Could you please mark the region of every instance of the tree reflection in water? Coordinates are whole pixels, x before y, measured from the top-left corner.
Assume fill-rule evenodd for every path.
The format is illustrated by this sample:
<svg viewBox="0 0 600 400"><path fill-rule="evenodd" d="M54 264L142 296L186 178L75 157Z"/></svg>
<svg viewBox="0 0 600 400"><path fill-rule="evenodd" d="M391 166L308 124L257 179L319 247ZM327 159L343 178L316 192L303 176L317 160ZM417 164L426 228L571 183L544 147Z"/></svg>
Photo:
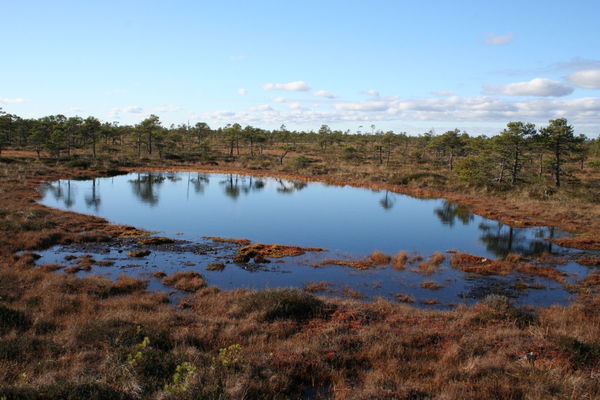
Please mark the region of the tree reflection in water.
<svg viewBox="0 0 600 400"><path fill-rule="evenodd" d="M383 209L388 210L389 210L394 207L395 200L394 196L390 194L388 190L386 190L383 198L379 200L379 203Z"/></svg>
<svg viewBox="0 0 600 400"><path fill-rule="evenodd" d="M435 209L434 211L436 215L443 224L451 226L454 226L457 220L463 223L463 225L467 225L472 222L474 218L473 213L468 209L470 208L457 204L453 204L448 201L444 200L442 207Z"/></svg>
<svg viewBox="0 0 600 400"><path fill-rule="evenodd" d="M133 192L142 202L154 205L158 203L158 195L156 192L165 179L162 173L157 174L149 173L147 174L137 174L137 179L130 180L129 183L131 183Z"/></svg>
<svg viewBox="0 0 600 400"><path fill-rule="evenodd" d="M307 184L303 182L297 181L288 181L280 179L276 180L279 185L276 189L278 193L286 194L290 194L303 189L307 186Z"/></svg>
<svg viewBox="0 0 600 400"><path fill-rule="evenodd" d="M188 173L187 190L186 195L189 200L189 192L190 186L193 187L194 192L198 194L203 194L206 186L210 182L209 178L207 174L197 173L195 177L192 177L192 173Z"/></svg>
<svg viewBox="0 0 600 400"><path fill-rule="evenodd" d="M497 257L503 257L510 253L514 253L526 255L537 255L547 252L552 252L552 242L547 240L548 237L553 238L555 234L554 227L544 228L546 227L524 229L514 228L498 221L488 220L479 224L478 228L482 233L479 240L486 245L486 249L491 252ZM474 219L474 214L470 211L468 207L444 201L442 207L433 210L439 219L443 224L453 227L459 220L464 226L470 224ZM528 235L526 231L530 231L534 229L533 235Z"/></svg>
<svg viewBox="0 0 600 400"><path fill-rule="evenodd" d="M48 185L44 187L44 189L50 191L56 200L62 200L64 205L68 209L72 207L75 203L74 195L75 190L71 186L71 181L66 179L66 189L63 189L63 181L59 180L53 185Z"/></svg>
<svg viewBox="0 0 600 400"><path fill-rule="evenodd" d="M539 255L545 252L552 253L552 242L545 238L553 238L555 232L553 227L545 228L535 228L534 238L527 237L525 230L509 226L497 221L493 222L485 222L480 224L479 228L483 233L480 239L486 246L487 250L491 251L498 257L503 257L510 253L514 253L526 255Z"/></svg>
<svg viewBox="0 0 600 400"><path fill-rule="evenodd" d="M250 176L242 176L231 174L229 174L226 179L220 182L220 184L224 185L224 193L235 201L242 194L248 195L253 192L257 192L263 190L266 184L264 180L259 178L255 178ZM278 185L275 190L279 193L287 194L304 189L307 185L306 183L294 181L288 181L280 179L276 179L275 181Z"/></svg>
<svg viewBox="0 0 600 400"><path fill-rule="evenodd" d="M84 199L88 208L93 208L95 212L97 212L101 201L99 195L97 188L97 180L96 178L92 178L92 186L91 193L85 196ZM99 179L98 181L98 186L99 184Z"/></svg>

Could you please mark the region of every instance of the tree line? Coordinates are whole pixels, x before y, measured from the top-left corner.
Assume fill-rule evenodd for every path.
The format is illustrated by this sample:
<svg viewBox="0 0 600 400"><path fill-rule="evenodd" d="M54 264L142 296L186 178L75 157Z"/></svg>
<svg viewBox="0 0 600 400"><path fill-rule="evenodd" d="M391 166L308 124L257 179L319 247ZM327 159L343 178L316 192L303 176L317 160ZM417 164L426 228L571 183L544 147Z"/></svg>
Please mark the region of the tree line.
<svg viewBox="0 0 600 400"><path fill-rule="evenodd" d="M373 124L369 133L333 130L324 124L317 131L290 131L283 125L278 129L268 130L236 123L213 129L204 123L163 126L158 116L153 115L134 125L122 125L102 121L92 116L85 118L54 115L33 119L6 113L0 109L0 156L6 148L30 149L38 156L57 158L126 156L141 159L166 159L197 161L256 159L272 160L276 164L283 165L288 154L296 154L288 163L298 170L309 166L315 157L334 163L368 163L391 169L409 165L428 166L444 170L458 179L477 184L495 183L514 186L526 180L550 178L556 187L562 186L565 176L570 176L566 166L584 168L586 161L593 168L600 169L600 141L575 134L573 127L564 118L552 119L546 126L537 127L533 124L519 121L509 122L504 130L493 136L473 136L457 129L436 135L431 131L413 137L401 132L376 130Z"/></svg>

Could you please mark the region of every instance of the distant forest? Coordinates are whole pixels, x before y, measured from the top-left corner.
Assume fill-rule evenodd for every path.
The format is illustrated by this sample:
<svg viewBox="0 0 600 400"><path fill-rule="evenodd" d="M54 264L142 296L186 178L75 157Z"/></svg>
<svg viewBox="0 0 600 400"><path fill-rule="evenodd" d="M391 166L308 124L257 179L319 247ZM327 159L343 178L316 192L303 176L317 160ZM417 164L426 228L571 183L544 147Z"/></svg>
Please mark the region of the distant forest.
<svg viewBox="0 0 600 400"><path fill-rule="evenodd" d="M494 185L508 188L524 184L541 183L556 187L566 184L582 185L581 175L583 170L600 171L600 140L575 134L572 126L563 118L550 120L544 127L524 122L509 122L504 130L493 136L471 136L467 132L456 129L437 135L430 131L416 136L390 131L384 132L371 125L369 131L353 133L330 129L327 125L323 125L316 131L290 131L283 125L278 129L268 130L236 123L213 129L204 123L163 126L158 116L152 115L135 125L122 125L100 121L94 117L83 118L55 115L34 119L24 118L4 112L0 109L0 156L7 150L29 150L39 158L49 158L83 165L100 160L113 162L163 160L209 163L234 162L243 167L254 169L281 169L315 175L324 174L343 166L359 171L370 167L388 171L403 171L394 177L400 184L422 176L434 179L480 185Z"/></svg>

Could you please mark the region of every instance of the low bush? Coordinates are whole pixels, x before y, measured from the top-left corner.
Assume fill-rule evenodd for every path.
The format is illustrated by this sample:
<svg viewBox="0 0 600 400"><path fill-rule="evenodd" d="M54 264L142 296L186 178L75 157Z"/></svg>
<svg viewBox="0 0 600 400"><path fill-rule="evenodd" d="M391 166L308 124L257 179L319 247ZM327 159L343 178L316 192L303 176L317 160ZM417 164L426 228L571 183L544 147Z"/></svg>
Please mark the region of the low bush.
<svg viewBox="0 0 600 400"><path fill-rule="evenodd" d="M0 333L3 333L12 329L24 330L28 328L31 324L29 319L23 312L16 310L0 305Z"/></svg>
<svg viewBox="0 0 600 400"><path fill-rule="evenodd" d="M486 323L492 321L502 321L500 320L513 321L520 329L538 322L536 314L532 312L516 306L506 296L498 295L488 295L478 304L474 308L475 314L471 319L472 322L479 323Z"/></svg>
<svg viewBox="0 0 600 400"><path fill-rule="evenodd" d="M261 312L263 319L269 321L279 319L290 319L299 321L304 320L318 316L322 314L324 310L325 304L316 297L299 289L285 288L281 289L271 289L254 292L240 300L241 311L244 315L254 311Z"/></svg>

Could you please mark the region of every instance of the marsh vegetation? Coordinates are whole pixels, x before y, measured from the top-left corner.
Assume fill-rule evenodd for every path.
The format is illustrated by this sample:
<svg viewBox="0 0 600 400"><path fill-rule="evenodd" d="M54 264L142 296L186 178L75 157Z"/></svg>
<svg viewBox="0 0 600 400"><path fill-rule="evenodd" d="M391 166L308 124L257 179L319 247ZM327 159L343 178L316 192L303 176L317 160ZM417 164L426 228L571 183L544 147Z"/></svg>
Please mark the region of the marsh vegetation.
<svg viewBox="0 0 600 400"><path fill-rule="evenodd" d="M119 142L72 136L72 146L55 151L29 139L29 129L18 144L14 130L0 160L0 396L8 399L121 398L251 398L416 399L421 398L482 399L594 398L600 396L597 377L600 360L598 244L596 141L577 142L590 151L581 162L577 146L561 155L559 188L545 147L540 161L530 140L520 152L515 182L506 157L503 178L499 162L485 164L494 176L464 175L463 162L476 172L472 159L493 140L457 136L462 141L482 144L471 147L416 147L426 136L371 149L384 135L341 135L341 141L318 143L312 139L337 137L335 132L284 135L286 150L277 151L278 140L226 141L209 129L199 157L192 147L178 144L170 151L153 136L124 133ZM392 221L395 228L410 227L410 236L376 235L372 242L363 237L352 250L317 237L259 237L263 224L284 225L289 232L301 230L300 220L258 218L231 228L253 228L252 232L182 229L180 220L171 228L149 226L148 210L159 210L169 201L183 199L202 209L213 194L219 192L218 204L245 207L271 192L279 205L304 199L317 188L340 192L339 198L317 191L316 198L330 200L334 209L353 201L347 189L323 183L362 186L357 191L373 214L390 218L412 202L431 205L413 220ZM472 235L460 245L439 247L440 240L432 236L418 252L408 244L417 231L433 232L421 217L426 217L438 229ZM122 216L135 218L136 211L146 218L130 221L104 211L113 210L107 177L124 184L120 201L134 201ZM322 248L328 251L274 257L256 252L268 244ZM191 216L189 209L174 204L169 209L185 210L190 225L211 226L209 216ZM237 275L240 282L258 276L266 282L253 288L229 283ZM45 198L63 211L38 205L40 187L47 183ZM320 265L327 259L343 263L359 262L369 268L359 271L347 265ZM232 258L247 245L252 257L237 264ZM337 287L329 271L349 277ZM404 193L433 199L443 197L450 201L413 199ZM566 294L562 305L555 305L557 292ZM131 251L149 251L138 258L126 255ZM381 219L372 232L387 230ZM205 172L165 173L164 169ZM222 215L217 215L219 227L228 224ZM369 274L382 276L362 285ZM276 289L293 281L297 288ZM457 302L456 289L464 295Z"/></svg>

